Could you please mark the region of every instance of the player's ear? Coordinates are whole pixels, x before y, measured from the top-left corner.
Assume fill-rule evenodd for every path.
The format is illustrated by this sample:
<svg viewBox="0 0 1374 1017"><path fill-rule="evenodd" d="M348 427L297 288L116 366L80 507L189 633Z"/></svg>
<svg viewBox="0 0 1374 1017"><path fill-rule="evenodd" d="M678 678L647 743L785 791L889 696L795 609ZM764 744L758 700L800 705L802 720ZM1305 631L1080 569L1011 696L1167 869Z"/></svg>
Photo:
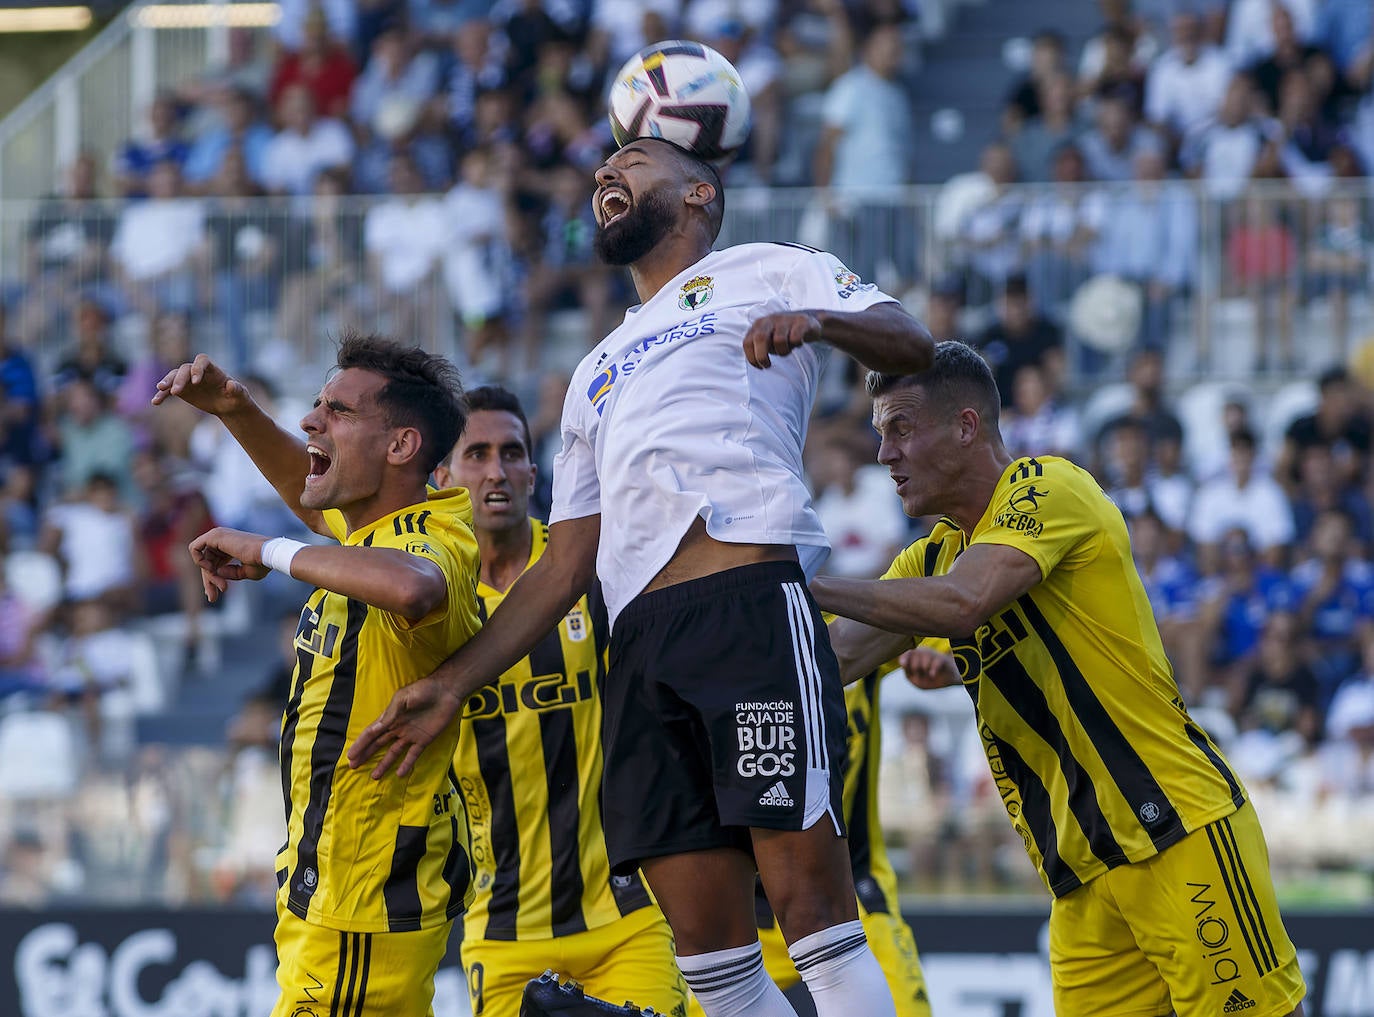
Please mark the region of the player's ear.
<svg viewBox="0 0 1374 1017"><path fill-rule="evenodd" d="M707 207L716 199L716 187L708 181L693 181L688 188L685 198L687 204L694 207Z"/></svg>
<svg viewBox="0 0 1374 1017"><path fill-rule="evenodd" d="M531 462L529 472L528 493L533 494L536 484L536 480L538 467L535 463Z"/></svg>
<svg viewBox="0 0 1374 1017"><path fill-rule="evenodd" d="M422 438L418 429L413 427L397 428L393 433L387 452L387 460L390 465L401 466L411 462L420 452L422 445Z"/></svg>
<svg viewBox="0 0 1374 1017"><path fill-rule="evenodd" d="M978 435L981 429L981 419L977 410L969 406L960 411L960 437L961 443L966 445L971 444Z"/></svg>

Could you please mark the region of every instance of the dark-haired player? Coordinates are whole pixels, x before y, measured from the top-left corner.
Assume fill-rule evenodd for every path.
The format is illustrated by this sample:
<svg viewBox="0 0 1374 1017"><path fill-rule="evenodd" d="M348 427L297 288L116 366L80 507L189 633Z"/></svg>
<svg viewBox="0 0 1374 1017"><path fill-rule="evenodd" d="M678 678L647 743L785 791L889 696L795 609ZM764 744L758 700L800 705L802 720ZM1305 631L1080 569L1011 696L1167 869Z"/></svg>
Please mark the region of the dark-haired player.
<svg viewBox="0 0 1374 1017"><path fill-rule="evenodd" d="M845 712L835 659L806 583L829 549L802 475L802 446L827 348L838 348L871 368L908 374L930 364L931 337L895 302L824 253L790 244L752 244L712 251L725 206L717 172L666 142L648 138L618 149L595 173L596 249L609 264L628 265L641 301L577 368L565 400L548 546L473 642L430 677L405 689L350 750L351 761L381 775L398 762L405 773L471 694L524 657L599 577L613 628L605 693L603 810L612 873L643 871L672 928L680 967L709 1017L790 1015L793 1011L763 969L752 901L756 869L821 1017L893 1014L892 998L859 921L841 815Z"/></svg>
<svg viewBox="0 0 1374 1017"><path fill-rule="evenodd" d="M447 751L430 755L405 779L375 782L347 767L343 749L399 688L432 670L481 627L475 595L478 559L467 492L454 489L427 496L427 479L464 427L463 397L457 375L444 359L377 338L348 337L339 347L337 367L301 424L305 442L284 432L255 404L245 388L202 355L172 371L158 384L155 405L175 396L221 420L290 507L312 530L335 537L338 545L316 546L223 528L211 530L190 544L209 599L216 600L233 580L260 579L272 568L316 586L302 611L295 641L297 664L281 730L281 760L289 839L278 857L277 944L280 993L273 1017L318 1013L361 1015L422 1014L430 1010L435 972L470 885L466 816L449 771L458 728L451 724L437 739Z"/></svg>
<svg viewBox="0 0 1374 1017"><path fill-rule="evenodd" d="M671 932L637 872L612 877L601 820L601 690L609 628L599 590L594 589L570 608L522 660L467 700L454 762L472 833L475 897L464 917L462 956L473 1013L486 1017L518 1017L525 985L549 968L580 983L590 995L613 1001L634 1000L638 1005L682 1017L686 990L675 965ZM535 479L528 422L517 396L501 387L489 386L468 392L468 422L456 446L434 472L439 487L462 486L470 492L481 564L478 592L483 619L495 612L516 579L540 559L548 544L550 527L526 514Z"/></svg>
<svg viewBox="0 0 1374 1017"><path fill-rule="evenodd" d="M990 370L978 353L960 342L938 344L932 368L917 375L869 374L881 463L888 467L909 516L940 516L931 533L901 552L883 580L817 579L811 587L822 606L842 616L831 629L846 675L857 676L898 654L918 687L962 684L973 698L983 747L1008 815L1054 900L1049 923L1050 964L1056 1013L1196 1017L1235 1013L1266 1017L1300 1014L1305 989L1295 950L1279 917L1260 824L1240 782L1179 695L1131 549L1123 516L1088 473L1058 456L1012 458L998 430L999 395ZM923 637L947 637L952 654L912 645Z"/></svg>

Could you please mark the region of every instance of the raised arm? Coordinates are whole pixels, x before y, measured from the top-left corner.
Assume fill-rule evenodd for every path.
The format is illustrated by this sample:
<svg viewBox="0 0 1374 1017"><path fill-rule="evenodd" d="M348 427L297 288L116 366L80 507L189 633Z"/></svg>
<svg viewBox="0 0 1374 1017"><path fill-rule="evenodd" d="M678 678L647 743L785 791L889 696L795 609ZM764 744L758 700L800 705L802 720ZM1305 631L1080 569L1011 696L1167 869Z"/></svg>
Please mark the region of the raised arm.
<svg viewBox="0 0 1374 1017"><path fill-rule="evenodd" d="M399 762L398 776L408 775L424 748L447 726L473 692L497 678L530 652L592 585L600 527L600 514L552 523L544 555L517 580L482 630L428 676L399 690L379 719L367 727L348 750L349 765L356 769L381 749L386 751L371 773L378 779Z"/></svg>
<svg viewBox="0 0 1374 1017"><path fill-rule="evenodd" d="M976 544L961 554L948 574L942 576L877 580L857 580L819 577L809 584L813 596L823 610L890 632L966 639L994 614L1042 582L1039 564L1023 551L1004 545Z"/></svg>
<svg viewBox="0 0 1374 1017"><path fill-rule="evenodd" d="M172 370L158 383L151 403L159 405L174 396L203 411L218 417L293 513L315 532L330 535L320 512L303 508L299 501L309 469L309 458L304 440L284 430L258 406L247 389L201 353L193 361Z"/></svg>
<svg viewBox="0 0 1374 1017"><path fill-rule="evenodd" d="M326 545L300 547L289 560L289 573L293 578L375 607L413 623L421 621L447 601L447 583L441 567L429 559L396 548ZM203 571L203 583L208 598L214 602L229 581L261 578L268 571L262 550L270 537L221 527L217 527L196 538L190 545L191 554Z"/></svg>
<svg viewBox="0 0 1374 1017"><path fill-rule="evenodd" d="M905 375L923 371L933 363L934 343L927 329L894 301L886 301L858 311L808 310L768 315L755 320L744 338L745 356L753 366L764 368L770 365L770 355L786 355L808 342L824 342L851 356L865 367L884 373Z"/></svg>

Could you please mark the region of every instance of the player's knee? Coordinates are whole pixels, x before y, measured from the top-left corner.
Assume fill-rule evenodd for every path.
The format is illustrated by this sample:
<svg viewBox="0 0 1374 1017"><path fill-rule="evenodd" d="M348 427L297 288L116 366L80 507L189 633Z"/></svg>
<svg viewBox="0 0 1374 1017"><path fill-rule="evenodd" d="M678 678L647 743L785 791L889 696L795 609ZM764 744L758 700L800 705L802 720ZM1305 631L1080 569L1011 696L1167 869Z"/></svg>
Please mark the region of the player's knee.
<svg viewBox="0 0 1374 1017"><path fill-rule="evenodd" d="M817 886L788 887L780 893L770 891L768 899L788 943L858 918L857 906L852 893L845 895L834 891L824 892Z"/></svg>

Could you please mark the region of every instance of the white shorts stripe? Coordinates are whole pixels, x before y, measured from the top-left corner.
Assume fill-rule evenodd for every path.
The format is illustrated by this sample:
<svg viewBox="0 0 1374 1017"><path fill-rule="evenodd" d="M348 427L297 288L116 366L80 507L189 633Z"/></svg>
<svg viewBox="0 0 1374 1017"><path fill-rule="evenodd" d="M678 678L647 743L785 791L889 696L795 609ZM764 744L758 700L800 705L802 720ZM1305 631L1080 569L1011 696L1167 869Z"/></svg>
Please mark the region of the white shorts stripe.
<svg viewBox="0 0 1374 1017"><path fill-rule="evenodd" d="M798 705L806 741L808 760L815 759L814 735L816 726L811 715L812 705L809 690L809 677L803 653L803 640L799 631L799 620L796 614L796 604L790 588L792 584L781 585L787 607L789 627L793 646L795 667L798 681Z"/></svg>
<svg viewBox="0 0 1374 1017"><path fill-rule="evenodd" d="M803 694L809 693L813 731L807 732L810 743L814 745L814 752L809 763L810 768L828 770L830 766L826 746L822 680L820 670L815 657L815 628L805 593L800 584L790 583L783 586L796 618L800 623L800 631L794 628L794 643L799 644L798 651L806 670L800 675L803 679Z"/></svg>

